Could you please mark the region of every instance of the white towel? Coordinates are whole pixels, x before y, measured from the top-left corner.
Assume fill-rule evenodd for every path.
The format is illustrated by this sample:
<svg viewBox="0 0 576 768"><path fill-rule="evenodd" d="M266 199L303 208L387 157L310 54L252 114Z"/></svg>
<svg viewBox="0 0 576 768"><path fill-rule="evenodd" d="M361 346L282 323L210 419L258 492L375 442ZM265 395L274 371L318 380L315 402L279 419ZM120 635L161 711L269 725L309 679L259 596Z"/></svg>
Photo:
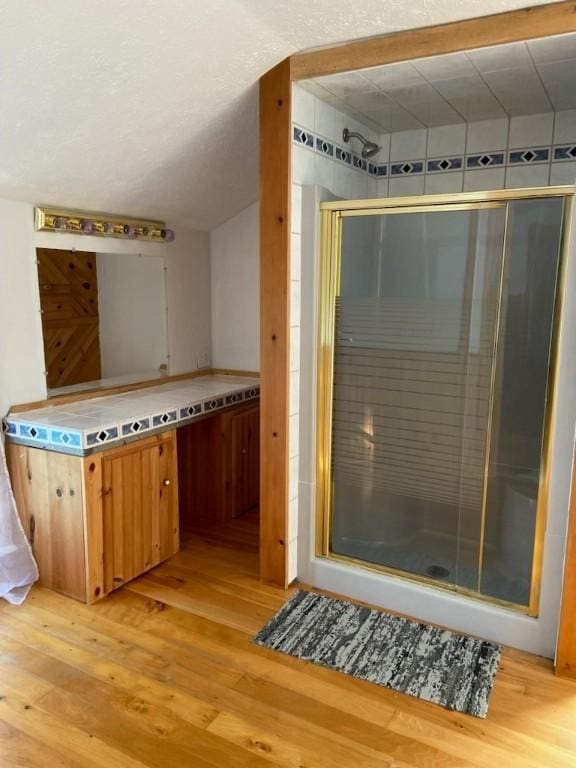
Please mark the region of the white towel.
<svg viewBox="0 0 576 768"><path fill-rule="evenodd" d="M15 605L19 605L25 600L32 585L38 578L38 569L18 515L7 469L3 440L0 437L0 597Z"/></svg>

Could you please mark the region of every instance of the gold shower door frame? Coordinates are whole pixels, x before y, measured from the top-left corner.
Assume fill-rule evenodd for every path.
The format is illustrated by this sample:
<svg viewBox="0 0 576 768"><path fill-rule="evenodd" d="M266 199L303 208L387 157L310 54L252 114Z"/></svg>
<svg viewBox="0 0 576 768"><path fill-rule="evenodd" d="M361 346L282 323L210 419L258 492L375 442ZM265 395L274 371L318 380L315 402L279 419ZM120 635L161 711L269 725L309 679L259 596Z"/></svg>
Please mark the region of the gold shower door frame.
<svg viewBox="0 0 576 768"><path fill-rule="evenodd" d="M318 556L457 593L533 616L538 615L543 554L543 545L546 526L552 446L552 432L556 403L556 381L559 362L558 350L568 247L570 239L569 224L574 203L574 187L570 186L547 187L412 197L338 201L320 203L320 257L318 313L316 470L317 474L315 551ZM348 217L448 211L462 211L506 207L506 212L493 363L494 372L500 328L500 308L507 241L508 201L550 197L564 197L564 203L559 261L554 306L537 503L529 606L523 606L486 595L472 589L347 556L330 552L330 539L333 493L331 472L335 311L336 298L339 292L342 233L342 219ZM494 384L494 375L491 384L481 519L480 572L482 567L483 549L482 535L485 527L486 505Z"/></svg>

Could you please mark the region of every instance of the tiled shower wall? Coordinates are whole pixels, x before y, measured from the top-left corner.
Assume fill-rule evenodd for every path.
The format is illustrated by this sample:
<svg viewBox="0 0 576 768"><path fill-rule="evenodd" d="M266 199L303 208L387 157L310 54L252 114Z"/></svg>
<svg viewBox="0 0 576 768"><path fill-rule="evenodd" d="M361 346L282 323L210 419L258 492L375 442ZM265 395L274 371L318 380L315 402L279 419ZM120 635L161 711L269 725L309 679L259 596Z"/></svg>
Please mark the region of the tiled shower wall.
<svg viewBox="0 0 576 768"><path fill-rule="evenodd" d="M289 445L290 460L288 553L290 580L297 576L298 498L306 484L299 481L314 474L314 467L301 465L300 418L305 432L315 428L302 415L300 391L301 370L301 340L314 334L313 309L307 306L301 308L302 232L302 185L316 185L344 199L429 194L552 185L573 184L576 180L576 110L422 129L390 134L378 134L295 85L293 102L291 278ZM351 149L359 150L359 143L345 144L341 141L344 126L359 132L384 147L376 157L365 163ZM304 464L311 462L306 449ZM309 377L310 371L304 371L303 380Z"/></svg>
<svg viewBox="0 0 576 768"><path fill-rule="evenodd" d="M293 104L293 182L301 184L317 184L344 198L357 198L414 195L567 184L576 182L576 110L434 127L389 134L378 134L295 85ZM345 126L360 132L383 147L372 160L364 161L351 150L360 151L360 142L342 143L342 131Z"/></svg>

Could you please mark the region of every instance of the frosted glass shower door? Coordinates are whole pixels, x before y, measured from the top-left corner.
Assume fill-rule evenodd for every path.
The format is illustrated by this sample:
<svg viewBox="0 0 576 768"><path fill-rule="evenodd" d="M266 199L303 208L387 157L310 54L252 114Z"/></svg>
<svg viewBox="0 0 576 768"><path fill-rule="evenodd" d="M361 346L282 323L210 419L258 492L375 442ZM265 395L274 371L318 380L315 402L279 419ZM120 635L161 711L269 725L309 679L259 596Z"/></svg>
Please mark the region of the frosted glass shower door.
<svg viewBox="0 0 576 768"><path fill-rule="evenodd" d="M336 268L332 420L330 552L420 577L477 590L486 497L486 475L500 303L506 221L506 204L485 203L363 212L350 211L342 214L340 258Z"/></svg>

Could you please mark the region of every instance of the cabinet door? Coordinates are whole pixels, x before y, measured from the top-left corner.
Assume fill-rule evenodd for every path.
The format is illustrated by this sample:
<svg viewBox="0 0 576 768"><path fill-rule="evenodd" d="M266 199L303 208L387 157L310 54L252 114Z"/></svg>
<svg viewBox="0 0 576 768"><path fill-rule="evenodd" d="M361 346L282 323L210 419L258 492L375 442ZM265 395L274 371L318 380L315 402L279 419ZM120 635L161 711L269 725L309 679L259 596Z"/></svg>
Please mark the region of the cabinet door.
<svg viewBox="0 0 576 768"><path fill-rule="evenodd" d="M84 543L82 460L78 457L7 443L6 452L14 495L24 530L28 537L39 568L39 584L81 601L86 601L86 581Z"/></svg>
<svg viewBox="0 0 576 768"><path fill-rule="evenodd" d="M107 593L156 565L178 551L176 447L174 433L166 433L156 437L142 440L106 453L102 457L102 487L104 543L104 586Z"/></svg>
<svg viewBox="0 0 576 768"><path fill-rule="evenodd" d="M231 493L231 511L232 517L237 517L255 506L259 503L259 408L255 407L235 413L231 418Z"/></svg>

